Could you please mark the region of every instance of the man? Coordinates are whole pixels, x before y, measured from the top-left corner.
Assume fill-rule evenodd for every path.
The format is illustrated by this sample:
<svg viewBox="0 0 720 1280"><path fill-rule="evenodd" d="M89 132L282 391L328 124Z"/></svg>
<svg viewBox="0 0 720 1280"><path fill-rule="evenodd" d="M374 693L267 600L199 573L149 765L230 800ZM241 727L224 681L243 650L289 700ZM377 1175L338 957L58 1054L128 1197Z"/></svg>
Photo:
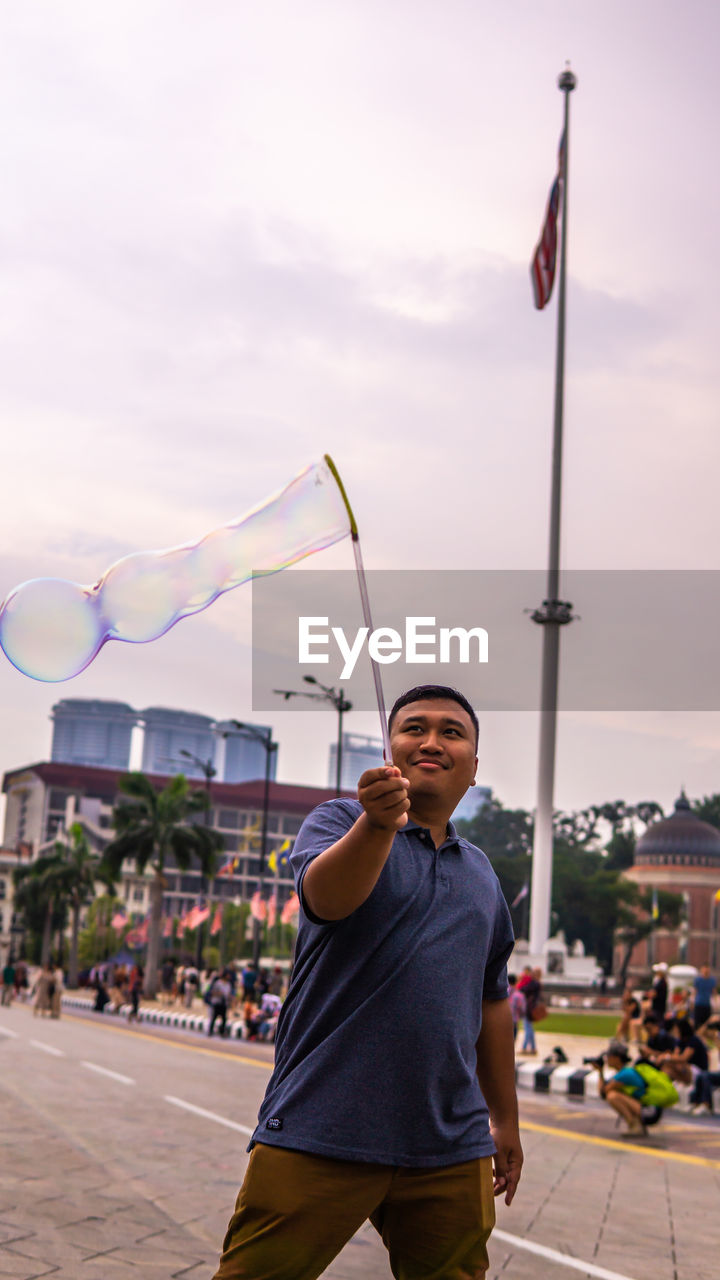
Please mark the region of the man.
<svg viewBox="0 0 720 1280"><path fill-rule="evenodd" d="M694 1026L696 1031L710 1019L712 1012L711 1002L716 989L716 982L711 973L709 965L701 965L700 971L693 980L694 994L693 1017Z"/></svg>
<svg viewBox="0 0 720 1280"><path fill-rule="evenodd" d="M398 698L389 719L393 764L367 771L360 779L357 801L340 799L321 805L304 823L291 856L301 907L295 967L276 1035L276 1063L250 1145L251 1155L215 1280L273 1276L273 1280L316 1280L368 1216L387 1246L394 1275L402 1280L479 1280L488 1268L486 1244L494 1223L493 1192L512 1202L522 1166L515 1093L512 1020L507 997L506 961L513 944L509 913L486 856L458 836L448 819L475 777L478 719L464 696L443 686L420 686Z"/></svg>
<svg viewBox="0 0 720 1280"><path fill-rule="evenodd" d="M14 990L16 974L15 964L9 956L3 968L2 991L2 1006L8 1006L11 1004Z"/></svg>

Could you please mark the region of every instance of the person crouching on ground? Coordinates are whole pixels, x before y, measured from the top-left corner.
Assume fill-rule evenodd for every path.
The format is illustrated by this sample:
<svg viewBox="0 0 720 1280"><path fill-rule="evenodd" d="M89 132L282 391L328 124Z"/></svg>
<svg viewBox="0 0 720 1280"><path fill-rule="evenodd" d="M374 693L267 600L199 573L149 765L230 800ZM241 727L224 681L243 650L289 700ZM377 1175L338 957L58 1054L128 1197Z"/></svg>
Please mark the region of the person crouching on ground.
<svg viewBox="0 0 720 1280"><path fill-rule="evenodd" d="M642 1098L647 1086L641 1075L630 1066L630 1054L624 1043L615 1041L610 1044L607 1051L596 1063L600 1078L599 1094L617 1114L626 1122L628 1134L642 1135L646 1132L642 1117ZM613 1074L609 1080L605 1079L603 1067L605 1062Z"/></svg>
<svg viewBox="0 0 720 1280"><path fill-rule="evenodd" d="M399 697L389 717L392 763L364 772L356 800L339 798L320 805L304 822L291 855L300 907L295 965L277 1027L275 1065L250 1144L250 1161L225 1238L216 1280L272 1276L274 1280L316 1280L368 1217L389 1251L393 1273L407 1280L435 1276L450 1280L480 1280L488 1268L487 1242L494 1224L494 1194L512 1202L522 1166L514 1075L513 1032L505 964L513 947L509 911L487 857L457 833L449 818L475 777L478 723L465 696L444 686L420 686Z"/></svg>

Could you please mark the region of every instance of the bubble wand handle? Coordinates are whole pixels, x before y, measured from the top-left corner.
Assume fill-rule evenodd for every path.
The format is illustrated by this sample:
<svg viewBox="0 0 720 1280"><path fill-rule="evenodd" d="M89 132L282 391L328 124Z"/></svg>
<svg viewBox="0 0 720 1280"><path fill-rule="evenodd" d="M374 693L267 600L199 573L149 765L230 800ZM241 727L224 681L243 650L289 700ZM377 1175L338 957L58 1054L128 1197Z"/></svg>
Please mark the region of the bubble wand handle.
<svg viewBox="0 0 720 1280"><path fill-rule="evenodd" d="M370 635L374 630L373 626L367 585L361 551L358 527L343 484L332 458L326 453L324 459L338 486L349 517L352 543L364 622ZM384 758L388 763L392 763L392 757L386 711L379 664L371 658L371 665L382 734Z"/></svg>

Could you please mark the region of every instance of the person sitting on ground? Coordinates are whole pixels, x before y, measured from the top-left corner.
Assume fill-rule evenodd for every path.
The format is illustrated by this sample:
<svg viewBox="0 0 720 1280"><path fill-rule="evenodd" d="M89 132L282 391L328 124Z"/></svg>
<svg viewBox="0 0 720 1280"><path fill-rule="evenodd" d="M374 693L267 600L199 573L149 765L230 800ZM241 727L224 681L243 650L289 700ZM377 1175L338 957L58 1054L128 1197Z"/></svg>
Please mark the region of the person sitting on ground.
<svg viewBox="0 0 720 1280"><path fill-rule="evenodd" d="M660 1068L663 1056L673 1053L678 1046L679 1042L664 1025L660 1025L656 1014L650 1012L645 1016L643 1024L644 1039L640 1047L640 1053L647 1060Z"/></svg>
<svg viewBox="0 0 720 1280"><path fill-rule="evenodd" d="M701 1038L696 1034L692 1023L687 1018L677 1018L674 1025L678 1035L678 1044L671 1054L662 1055L659 1065L674 1082L685 1084L695 1084L700 1073L709 1069L709 1061L707 1049ZM691 1110L693 1102L683 1103L681 1110Z"/></svg>

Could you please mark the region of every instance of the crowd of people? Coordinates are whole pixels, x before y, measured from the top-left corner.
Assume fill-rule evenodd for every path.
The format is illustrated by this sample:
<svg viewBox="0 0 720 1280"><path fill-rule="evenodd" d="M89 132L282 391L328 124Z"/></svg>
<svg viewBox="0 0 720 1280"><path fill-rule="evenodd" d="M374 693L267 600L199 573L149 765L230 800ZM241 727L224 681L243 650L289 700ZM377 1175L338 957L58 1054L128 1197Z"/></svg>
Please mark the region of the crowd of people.
<svg viewBox="0 0 720 1280"><path fill-rule="evenodd" d="M250 963L242 967L233 964L203 973L193 964L179 964L170 959L164 961L159 974L158 1001L167 1009L180 1007L188 1011L198 1011L200 1000L208 1013L207 1036L228 1034L228 1018L242 1016L246 1039L272 1042L286 989L286 981L281 967L255 969ZM100 1012L107 1006L112 1011L129 1008L128 1019L137 1018L144 977L142 965L129 966L109 962L93 967L88 976L89 985L95 990L95 1009Z"/></svg>
<svg viewBox="0 0 720 1280"><path fill-rule="evenodd" d="M673 1105L697 1115L713 1114L713 1092L720 1087L720 1071L711 1067L711 1056L716 1050L720 1058L720 1000L715 979L707 966L703 966L688 987L669 992L666 964L654 965L654 977L651 987L638 995L630 986L626 987L622 1001L622 1014L615 1037L605 1054L595 1062L601 1077L601 1095L626 1123L629 1134L639 1134L656 1121L664 1108ZM687 1101L680 1102L677 1085L691 1086ZM606 1064L613 1073L610 1079L605 1078L603 1069ZM631 1046L636 1053L632 1062Z"/></svg>

